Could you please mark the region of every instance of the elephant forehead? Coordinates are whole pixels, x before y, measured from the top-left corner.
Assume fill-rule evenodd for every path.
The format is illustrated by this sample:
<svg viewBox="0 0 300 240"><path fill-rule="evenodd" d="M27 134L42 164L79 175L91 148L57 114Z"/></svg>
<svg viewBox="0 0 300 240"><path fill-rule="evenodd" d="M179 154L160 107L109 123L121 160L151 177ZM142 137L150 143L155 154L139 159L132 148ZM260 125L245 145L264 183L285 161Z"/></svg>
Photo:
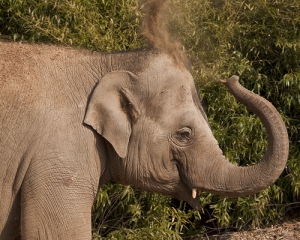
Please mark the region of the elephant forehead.
<svg viewBox="0 0 300 240"><path fill-rule="evenodd" d="M161 91L157 91L157 93L151 95L145 103L146 103L147 114L149 114L153 117L150 118L160 119L166 121L172 120L179 119L180 122L185 122L186 117L194 116L199 114L199 110L196 104L195 105L193 94L190 89L189 89L184 86L180 85L180 86L176 88L172 87Z"/></svg>
<svg viewBox="0 0 300 240"><path fill-rule="evenodd" d="M190 73L186 70L179 69L175 68L167 68L160 71L156 70L157 71L148 71L141 76L142 84L146 91L155 96L158 94L161 96L167 95L181 97L186 95L190 95L194 88L194 84L193 79Z"/></svg>
<svg viewBox="0 0 300 240"><path fill-rule="evenodd" d="M167 85L158 84L153 86L148 89L147 95L144 99L148 106L152 106L156 109L156 113L160 109L166 112L169 110L175 111L180 111L180 110L193 108L195 107L194 96L193 96L195 91L192 91L191 87L186 84L182 84L176 81L175 83Z"/></svg>
<svg viewBox="0 0 300 240"><path fill-rule="evenodd" d="M148 66L146 71L145 72L146 77L147 75L147 80L156 84L158 80L160 84L159 86L168 86L176 82L180 82L188 84L192 81L193 83L193 79L190 73L186 68L181 65L176 64L172 58L167 55L163 54L160 54L152 58L150 58ZM155 81L150 81L153 80Z"/></svg>
<svg viewBox="0 0 300 240"><path fill-rule="evenodd" d="M139 86L140 92L143 96L143 101L146 105L149 112L149 108L153 108L154 112L158 115L161 109L165 114L168 109L172 109L177 108L177 110L184 108L195 107L195 99L198 99L197 94L195 87L193 78L187 69L177 66L169 57L164 55L160 55L150 61L148 68L138 76L139 80Z"/></svg>

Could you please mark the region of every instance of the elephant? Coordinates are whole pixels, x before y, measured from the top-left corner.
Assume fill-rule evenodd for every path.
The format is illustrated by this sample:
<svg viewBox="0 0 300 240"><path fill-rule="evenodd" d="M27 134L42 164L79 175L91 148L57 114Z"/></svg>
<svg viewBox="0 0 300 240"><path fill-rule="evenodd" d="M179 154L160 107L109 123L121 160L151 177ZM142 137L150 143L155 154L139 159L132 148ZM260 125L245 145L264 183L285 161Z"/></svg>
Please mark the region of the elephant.
<svg viewBox="0 0 300 240"><path fill-rule="evenodd" d="M227 160L214 137L198 95L193 78L188 68L174 60L172 56L156 49L149 49L115 53L102 53L62 46L5 42L0 42L0 200L0 239L56 239L91 239L91 208L99 187L109 181L134 186L142 190L160 193L185 201L193 208L199 208L198 195L203 191L227 197L235 197L253 194L267 187L277 179L285 167L288 155L289 142L286 127L280 115L271 103L241 86L236 75L222 82L236 98L259 117L267 131L268 139L268 146L265 154L257 164L245 167L232 164Z"/></svg>

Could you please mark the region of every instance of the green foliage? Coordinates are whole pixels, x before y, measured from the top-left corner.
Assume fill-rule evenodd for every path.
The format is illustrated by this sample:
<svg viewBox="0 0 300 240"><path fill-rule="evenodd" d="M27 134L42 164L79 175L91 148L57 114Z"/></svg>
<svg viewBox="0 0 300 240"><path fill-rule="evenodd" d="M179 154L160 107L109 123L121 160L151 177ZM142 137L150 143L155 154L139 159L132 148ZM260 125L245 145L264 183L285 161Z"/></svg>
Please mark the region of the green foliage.
<svg viewBox="0 0 300 240"><path fill-rule="evenodd" d="M61 43L69 45L74 45L102 51L123 50L140 47L145 43L141 40L140 27L141 11L139 11L139 5L138 0L126 0L121 1L117 0L69 0L65 1L55 0L0 0L0 24L1 34L8 35L10 39L19 40Z"/></svg>
<svg viewBox="0 0 300 240"><path fill-rule="evenodd" d="M105 184L100 190L93 208L93 213L94 239L177 239L181 239L182 234L190 230L193 231L193 235L201 235L202 228L196 229L192 220L200 220L200 215L199 211L186 210L186 203L181 202L177 209L172 207L171 198L151 193L138 191L128 186L122 186L118 184ZM189 230L186 226L190 226Z"/></svg>
<svg viewBox="0 0 300 240"><path fill-rule="evenodd" d="M204 101L211 126L215 136L228 159L236 164L251 165L260 159L266 148L267 143L265 131L260 121L244 107L237 103L224 87L216 81L234 74L240 75L241 84L271 101L280 112L287 126L290 139L290 154L287 167L276 183L256 195L234 199L224 198L204 193L199 198L202 208L198 211L192 210L185 204L160 195L142 192L126 186L107 184L101 188L93 209L93 225L94 239L179 239L183 237L202 235L202 224L211 224L217 228L257 226L271 223L279 219L295 206L299 207L300 187L300 21L300 0L239 0L235 1L225 0L173 0L170 17L169 28L174 37L181 40L192 62L196 84ZM0 38L16 40L59 43L103 51L124 50L146 46L145 40L141 37L140 23L142 14L138 0L68 0L64 1L54 0L0 0Z"/></svg>

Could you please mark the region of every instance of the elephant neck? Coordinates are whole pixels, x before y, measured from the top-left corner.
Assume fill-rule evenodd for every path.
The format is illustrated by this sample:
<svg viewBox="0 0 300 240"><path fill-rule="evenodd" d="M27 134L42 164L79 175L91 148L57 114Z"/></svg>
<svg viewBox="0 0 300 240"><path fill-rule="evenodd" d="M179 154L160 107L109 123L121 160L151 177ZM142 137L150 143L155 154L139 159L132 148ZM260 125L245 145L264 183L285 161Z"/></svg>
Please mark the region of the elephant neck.
<svg viewBox="0 0 300 240"><path fill-rule="evenodd" d="M132 185L137 186L137 172L133 166L134 166L133 160L128 158L129 157L124 158L120 158L112 146L108 141L106 141L107 155L107 162L105 166L105 169L100 179L100 186L110 181L111 181L125 185Z"/></svg>

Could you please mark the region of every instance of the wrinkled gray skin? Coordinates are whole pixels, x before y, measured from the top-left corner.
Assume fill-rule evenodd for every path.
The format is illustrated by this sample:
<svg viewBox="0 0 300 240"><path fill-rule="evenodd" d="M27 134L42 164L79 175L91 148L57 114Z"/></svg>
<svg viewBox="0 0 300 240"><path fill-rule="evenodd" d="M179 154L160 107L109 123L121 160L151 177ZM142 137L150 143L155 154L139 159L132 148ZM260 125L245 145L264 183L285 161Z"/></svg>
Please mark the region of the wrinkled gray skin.
<svg viewBox="0 0 300 240"><path fill-rule="evenodd" d="M165 194L186 201L196 209L199 203L195 195L199 190L230 197L242 196L258 192L275 181L282 171L286 163L288 152L288 141L285 126L280 116L270 103L245 89L238 84L237 77L230 78L225 84L235 97L258 115L267 129L269 142L267 152L258 164L248 167L239 167L232 164L224 157L210 129L197 95L192 76L185 68L176 66L172 59L166 55L152 51L145 51L115 54L100 54L60 47L39 45L27 45L0 42L0 217L0 239L13 239L21 234L23 239L91 239L91 207L99 186L110 180L120 183L133 185L143 189Z"/></svg>

